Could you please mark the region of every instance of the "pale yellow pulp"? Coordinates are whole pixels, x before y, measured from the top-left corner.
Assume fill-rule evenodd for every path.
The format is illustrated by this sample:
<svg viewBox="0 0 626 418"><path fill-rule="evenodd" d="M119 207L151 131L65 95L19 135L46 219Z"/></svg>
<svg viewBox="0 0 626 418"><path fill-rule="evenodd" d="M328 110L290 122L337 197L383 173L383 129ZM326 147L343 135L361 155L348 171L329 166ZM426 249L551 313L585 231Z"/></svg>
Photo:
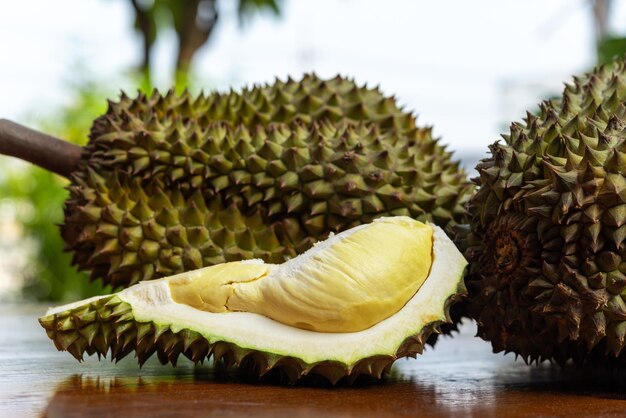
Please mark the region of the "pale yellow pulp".
<svg viewBox="0 0 626 418"><path fill-rule="evenodd" d="M345 232L320 243L305 253L280 265L266 264L248 261L227 263L198 270L192 274L172 277L169 283L173 300L208 312L250 312L260 314L287 325L320 332L353 332L366 329L397 313L416 293L429 275L432 262L433 228L407 217L381 218L370 224Z"/></svg>

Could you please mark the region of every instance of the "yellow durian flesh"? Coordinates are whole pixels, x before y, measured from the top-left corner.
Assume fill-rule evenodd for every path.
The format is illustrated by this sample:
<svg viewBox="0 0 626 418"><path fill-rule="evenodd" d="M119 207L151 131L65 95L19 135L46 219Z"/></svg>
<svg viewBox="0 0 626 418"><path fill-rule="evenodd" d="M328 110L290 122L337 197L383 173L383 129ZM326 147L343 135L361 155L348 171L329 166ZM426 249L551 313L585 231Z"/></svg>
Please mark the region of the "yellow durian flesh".
<svg viewBox="0 0 626 418"><path fill-rule="evenodd" d="M247 312L259 314L290 326L320 332L355 332L369 328L398 312L415 294L428 276L432 264L433 228L407 217L381 218L370 224L355 228L330 238L301 255L280 265L249 261L228 263L199 270L190 275L171 277L169 285L173 300L208 312Z"/></svg>
<svg viewBox="0 0 626 418"><path fill-rule="evenodd" d="M234 294L236 284L253 281L266 276L274 265L261 263L239 262L229 262L193 271L187 274L174 276L169 279L170 292L173 300L193 307L202 310L215 313L228 312L227 301Z"/></svg>

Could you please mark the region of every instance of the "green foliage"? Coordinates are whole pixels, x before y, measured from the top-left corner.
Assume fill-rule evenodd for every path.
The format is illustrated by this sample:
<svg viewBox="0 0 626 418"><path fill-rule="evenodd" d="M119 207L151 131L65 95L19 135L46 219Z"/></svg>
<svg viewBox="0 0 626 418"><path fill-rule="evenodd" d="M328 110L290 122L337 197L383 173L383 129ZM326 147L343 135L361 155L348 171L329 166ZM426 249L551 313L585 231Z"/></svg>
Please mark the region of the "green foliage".
<svg viewBox="0 0 626 418"><path fill-rule="evenodd" d="M598 43L597 48L598 60L598 64L607 64L611 63L616 59L623 58L626 54L626 37L608 36L603 39Z"/></svg>
<svg viewBox="0 0 626 418"><path fill-rule="evenodd" d="M55 111L42 118L37 118L31 122L36 128L75 144L82 145L87 143L89 131L94 119L104 113L107 107L107 98L112 96L111 92L101 87L101 83L80 79L74 84L68 86L68 95L70 98L70 104Z"/></svg>
<svg viewBox="0 0 626 418"><path fill-rule="evenodd" d="M269 10L276 15L280 15L280 5L279 1L275 0L239 0L238 11L239 19L242 20L260 11Z"/></svg>
<svg viewBox="0 0 626 418"><path fill-rule="evenodd" d="M63 252L64 244L57 225L62 222L64 202L68 195L65 186L69 183L66 179L37 167L24 164L10 165L7 157L1 157L0 164L4 169L0 184L0 197L17 208L15 222L20 224L23 234L21 242L26 243L33 242L33 248L24 248L29 252L28 267L22 271L25 285L23 289L24 296L29 299L53 301L60 301L84 298L98 294L108 293L111 289L103 289L99 283L90 283L87 274L78 272L70 264L71 254ZM86 143L92 120L106 110L106 94L94 83L83 82L71 87L72 104L57 111L42 119L32 121L32 126L77 144Z"/></svg>

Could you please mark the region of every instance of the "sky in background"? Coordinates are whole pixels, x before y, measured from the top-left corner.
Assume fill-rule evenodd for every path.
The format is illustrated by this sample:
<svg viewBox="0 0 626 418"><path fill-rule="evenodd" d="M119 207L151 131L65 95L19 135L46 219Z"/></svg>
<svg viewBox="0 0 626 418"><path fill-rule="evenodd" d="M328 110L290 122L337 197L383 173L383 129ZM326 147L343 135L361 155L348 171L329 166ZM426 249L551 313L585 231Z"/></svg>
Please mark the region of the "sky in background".
<svg viewBox="0 0 626 418"><path fill-rule="evenodd" d="M331 77L338 73L355 77L358 82L379 85L385 93L395 94L402 103L417 113L422 124L434 125L436 134L468 161L484 156L486 145L497 139L508 121L518 119L539 100L562 89L562 82L570 79L570 75L587 69L594 63L593 31L589 2L584 0L470 1L284 0L283 16L261 15L240 26L235 17L234 1L220 0L220 22L210 43L198 56L196 68L201 87L223 89L289 76L295 77L312 70L325 77ZM0 3L0 116L23 122L69 100L67 87L77 75L101 81L111 88L129 88L121 75L139 61L140 43L132 28L132 14L127 0L32 1ZM156 78L159 86L167 89L175 50L174 36L166 33L158 41ZM615 25L626 20L626 8L619 0L612 19Z"/></svg>

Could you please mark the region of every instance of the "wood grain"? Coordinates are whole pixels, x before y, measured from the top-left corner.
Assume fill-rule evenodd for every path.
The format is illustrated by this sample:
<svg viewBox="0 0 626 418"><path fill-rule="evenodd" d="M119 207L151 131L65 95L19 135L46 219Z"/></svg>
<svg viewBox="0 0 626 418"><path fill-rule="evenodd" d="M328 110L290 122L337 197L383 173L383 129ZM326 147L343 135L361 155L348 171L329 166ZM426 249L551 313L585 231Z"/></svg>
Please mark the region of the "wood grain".
<svg viewBox="0 0 626 418"><path fill-rule="evenodd" d="M0 417L174 417L409 417L443 417L454 416L487 417L626 417L626 374L571 368L562 369L545 365L529 367L509 356L491 353L490 345L473 337L473 324L466 324L461 335L440 341L435 350L429 350L417 359L401 360L396 363L390 375L382 381L360 380L353 386L331 386L310 381L293 387L282 386L271 379L256 381L234 371L206 366L196 368L182 359L176 369L151 360L140 370L130 357L116 364L91 358L80 364L67 353L58 353L35 320L44 310L41 306L0 305Z"/></svg>

